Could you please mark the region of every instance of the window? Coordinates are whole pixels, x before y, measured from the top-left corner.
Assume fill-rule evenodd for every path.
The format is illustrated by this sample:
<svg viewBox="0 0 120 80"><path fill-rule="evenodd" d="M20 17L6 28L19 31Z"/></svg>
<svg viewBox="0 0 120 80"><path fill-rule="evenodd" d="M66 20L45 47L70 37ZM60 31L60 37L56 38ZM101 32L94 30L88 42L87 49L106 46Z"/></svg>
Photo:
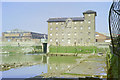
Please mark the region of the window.
<svg viewBox="0 0 120 80"><path fill-rule="evenodd" d="M68 38L68 42L70 45L70 38Z"/></svg>
<svg viewBox="0 0 120 80"><path fill-rule="evenodd" d="M23 36L23 34L20 34L20 36Z"/></svg>
<svg viewBox="0 0 120 80"><path fill-rule="evenodd" d="M90 25L89 27L88 25L88 29L91 29Z"/></svg>
<svg viewBox="0 0 120 80"><path fill-rule="evenodd" d="M82 30L83 28L81 25L80 29Z"/></svg>
<svg viewBox="0 0 120 80"><path fill-rule="evenodd" d="M81 20L81 25L83 23Z"/></svg>
<svg viewBox="0 0 120 80"><path fill-rule="evenodd" d="M64 27L61 28L64 29Z"/></svg>
<svg viewBox="0 0 120 80"><path fill-rule="evenodd" d="M63 35L64 35L63 31L62 34Z"/></svg>
<svg viewBox="0 0 120 80"><path fill-rule="evenodd" d="M56 30L58 30L58 27L56 27Z"/></svg>
<svg viewBox="0 0 120 80"><path fill-rule="evenodd" d="M70 36L70 32L68 32L68 36Z"/></svg>
<svg viewBox="0 0 120 80"><path fill-rule="evenodd" d="M88 35L90 35L90 32L88 32Z"/></svg>
<svg viewBox="0 0 120 80"><path fill-rule="evenodd" d="M58 42L58 39L56 37L56 42Z"/></svg>
<svg viewBox="0 0 120 80"><path fill-rule="evenodd" d="M81 39L81 43L83 39L81 37L80 41Z"/></svg>
<svg viewBox="0 0 120 80"><path fill-rule="evenodd" d="M80 32L80 35L82 35L82 32Z"/></svg>
<svg viewBox="0 0 120 80"><path fill-rule="evenodd" d="M90 19L88 22L89 23L91 23Z"/></svg>
<svg viewBox="0 0 120 80"><path fill-rule="evenodd" d="M75 37L74 39L75 43L77 39Z"/></svg>
<svg viewBox="0 0 120 80"><path fill-rule="evenodd" d="M69 44L70 44L69 40L68 43Z"/></svg>
<svg viewBox="0 0 120 80"><path fill-rule="evenodd" d="M88 16L91 16L89 13Z"/></svg>
<svg viewBox="0 0 120 80"><path fill-rule="evenodd" d="M50 39L50 42L52 42L52 39Z"/></svg>
<svg viewBox="0 0 120 80"><path fill-rule="evenodd" d="M90 38L88 38L88 42L90 42Z"/></svg>
<svg viewBox="0 0 120 80"><path fill-rule="evenodd" d="M49 35L52 36L52 34Z"/></svg>
<svg viewBox="0 0 120 80"><path fill-rule="evenodd" d="M76 36L77 35L75 31L74 35Z"/></svg>
<svg viewBox="0 0 120 80"><path fill-rule="evenodd" d="M60 24L63 25L65 23L63 22Z"/></svg>
<svg viewBox="0 0 120 80"><path fill-rule="evenodd" d="M68 38L68 41L70 41L70 38Z"/></svg>
<svg viewBox="0 0 120 80"><path fill-rule="evenodd" d="M56 36L58 36L58 33L56 33Z"/></svg>
<svg viewBox="0 0 120 80"><path fill-rule="evenodd" d="M64 38L62 38L62 43L64 40Z"/></svg>
<svg viewBox="0 0 120 80"><path fill-rule="evenodd" d="M68 20L68 23L72 21L70 20Z"/></svg>
<svg viewBox="0 0 120 80"><path fill-rule="evenodd" d="M49 29L52 30L52 27Z"/></svg>
<svg viewBox="0 0 120 80"><path fill-rule="evenodd" d="M9 42L12 40L8 39L8 43Z"/></svg>
<svg viewBox="0 0 120 80"><path fill-rule="evenodd" d="M52 25L52 23L49 24Z"/></svg>
<svg viewBox="0 0 120 80"><path fill-rule="evenodd" d="M74 29L77 29L75 25Z"/></svg>

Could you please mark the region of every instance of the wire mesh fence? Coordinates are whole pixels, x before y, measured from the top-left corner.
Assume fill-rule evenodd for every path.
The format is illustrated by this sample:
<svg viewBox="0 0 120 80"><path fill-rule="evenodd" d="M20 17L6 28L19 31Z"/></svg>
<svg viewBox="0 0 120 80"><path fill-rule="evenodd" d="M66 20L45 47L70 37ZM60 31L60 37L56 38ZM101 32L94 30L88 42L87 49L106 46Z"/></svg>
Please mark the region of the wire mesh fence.
<svg viewBox="0 0 120 80"><path fill-rule="evenodd" d="M120 57L120 0L117 0L113 2L111 8L110 7L109 18L109 28L112 42L110 43L112 43L112 47L113 53L114 54Z"/></svg>

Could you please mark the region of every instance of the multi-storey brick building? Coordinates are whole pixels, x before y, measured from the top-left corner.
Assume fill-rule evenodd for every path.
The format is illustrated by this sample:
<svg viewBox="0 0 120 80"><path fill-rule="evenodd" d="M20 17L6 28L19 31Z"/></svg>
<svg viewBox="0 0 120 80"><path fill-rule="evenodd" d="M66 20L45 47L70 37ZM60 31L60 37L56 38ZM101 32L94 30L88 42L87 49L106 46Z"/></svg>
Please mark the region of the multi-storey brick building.
<svg viewBox="0 0 120 80"><path fill-rule="evenodd" d="M91 10L87 10L89 11L83 12L84 17L77 17L61 18L49 18L47 22L48 22L48 44L53 45L68 46L85 46L94 45L95 41L95 20L96 12Z"/></svg>
<svg viewBox="0 0 120 80"><path fill-rule="evenodd" d="M40 41L42 39L47 39L47 34L42 34L34 32L26 31L21 30L17 29L15 29L10 31L4 32L2 34L2 41L10 41L8 42L15 41L19 41L23 42L30 41Z"/></svg>

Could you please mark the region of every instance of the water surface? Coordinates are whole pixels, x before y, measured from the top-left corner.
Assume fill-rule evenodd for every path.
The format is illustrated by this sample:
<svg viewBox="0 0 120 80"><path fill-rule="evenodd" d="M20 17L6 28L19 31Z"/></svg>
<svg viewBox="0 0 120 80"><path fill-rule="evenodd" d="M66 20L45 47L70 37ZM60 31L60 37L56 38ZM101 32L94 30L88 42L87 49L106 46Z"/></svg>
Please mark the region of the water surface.
<svg viewBox="0 0 120 80"><path fill-rule="evenodd" d="M5 78L28 78L33 77L46 73L60 73L58 72L67 73L72 73L74 72L76 74L80 74L85 72L85 70L89 70L88 71L88 73L92 73L90 72L101 75L106 75L105 66L106 68L105 62L105 58L101 57L96 57L96 60L95 57L91 57L86 59L87 60L81 63L80 64L80 60L83 58L81 56L77 57L78 56L47 56L38 54L32 55L28 54L30 55L18 54L13 54L15 55L3 56L3 63L24 63L28 62L33 63L39 63L39 64L31 66L26 66L14 68L11 69L6 71L2 71L2 77ZM93 62L90 62L91 60ZM92 69L95 68L97 69ZM88 60L89 62L87 62ZM87 75L87 71L86 72Z"/></svg>

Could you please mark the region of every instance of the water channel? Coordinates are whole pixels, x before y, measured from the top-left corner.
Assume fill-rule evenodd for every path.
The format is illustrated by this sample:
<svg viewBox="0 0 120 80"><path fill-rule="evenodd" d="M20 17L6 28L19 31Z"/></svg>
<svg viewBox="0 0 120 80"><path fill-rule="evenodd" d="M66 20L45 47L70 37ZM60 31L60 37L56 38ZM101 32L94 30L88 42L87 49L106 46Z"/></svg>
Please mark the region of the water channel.
<svg viewBox="0 0 120 80"><path fill-rule="evenodd" d="M85 73L93 75L97 74L98 75L106 75L106 69L105 58L103 57L98 57L100 58L96 57L90 57L85 60L83 61L85 62L80 62L81 59L82 61L82 57L80 56L46 56L43 54L28 55L24 54L11 54L13 55L2 56L2 63L4 64L23 63L27 63L25 62L33 64L34 62L34 65L28 66L24 66L8 69L10 70L0 71L1 74L2 72L2 78L29 78L33 77L47 73L61 73L72 74L70 73L79 74L85 74ZM55 75L58 77L65 77L66 75L62 76L64 75L59 76ZM46 75L47 77L47 74Z"/></svg>

